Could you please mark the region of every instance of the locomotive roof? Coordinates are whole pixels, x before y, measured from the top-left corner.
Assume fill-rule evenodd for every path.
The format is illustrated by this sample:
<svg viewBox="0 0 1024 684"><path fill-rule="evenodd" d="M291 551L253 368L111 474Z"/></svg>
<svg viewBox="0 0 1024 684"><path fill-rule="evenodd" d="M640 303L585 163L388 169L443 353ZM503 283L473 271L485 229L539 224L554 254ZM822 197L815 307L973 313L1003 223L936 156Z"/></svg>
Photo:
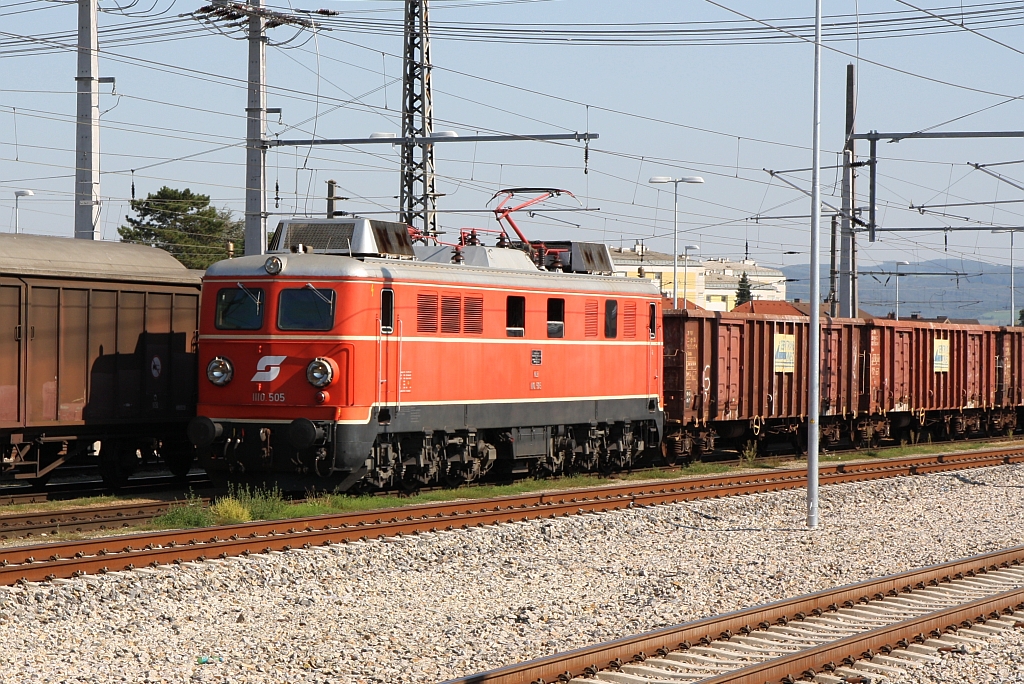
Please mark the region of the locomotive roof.
<svg viewBox="0 0 1024 684"><path fill-rule="evenodd" d="M168 283L198 286L201 282L201 273L189 270L166 251L142 245L23 234L0 234L0 276L25 276L148 283Z"/></svg>
<svg viewBox="0 0 1024 684"><path fill-rule="evenodd" d="M423 281L441 284L462 285L481 285L493 287L527 287L549 289L592 291L660 297L657 286L648 279L541 271L520 271L429 262L374 258L357 259L346 256L315 254L275 254L284 263L279 278L380 278L397 281ZM250 278L257 277L269 278L265 268L266 256L249 256L216 262L205 272L208 277Z"/></svg>

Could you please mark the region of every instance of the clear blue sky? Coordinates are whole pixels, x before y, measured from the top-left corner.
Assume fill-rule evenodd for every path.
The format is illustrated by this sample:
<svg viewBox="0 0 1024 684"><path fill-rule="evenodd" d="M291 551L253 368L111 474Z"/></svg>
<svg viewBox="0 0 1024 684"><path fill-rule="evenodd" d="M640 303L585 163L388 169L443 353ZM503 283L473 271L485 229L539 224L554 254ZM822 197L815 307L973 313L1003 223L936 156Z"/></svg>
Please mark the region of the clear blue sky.
<svg viewBox="0 0 1024 684"><path fill-rule="evenodd" d="M598 212L555 213L522 222L529 236L633 242L642 238L654 249L670 250L671 186L648 186L650 175L703 175L703 186L682 186L680 225L706 256L742 257L746 241L753 259L776 266L807 262L808 220L751 222L754 215L805 215L810 201L761 170L810 167L812 45L743 19L738 12L777 26L806 25L813 15L813 3L729 0L718 5L694 0L628 3L599 0L436 0L432 6L436 129L460 132L542 133L591 130L598 133L585 175L583 146L530 143L454 144L437 149L441 209L482 208L498 187L520 185L565 187ZM197 0L142 0L121 12L113 2L102 2L100 75L116 77L116 95L102 95L103 236L113 240L127 210L133 176L138 197L167 185L209 194L218 206L242 210L246 45L181 16L202 6ZM1007 99L1024 93L1024 11L1003 3L945 3L910 4L949 16L955 9L954 27L893 1L825 2L842 35L827 42L823 59L822 165L834 165L842 144L846 65L860 55L858 130L917 131L996 105L936 130L1020 130L1024 103ZM13 190L27 187L37 194L21 202L21 227L30 233L72 235L75 53L58 45L73 44L78 10L73 3L44 0L2 0L0 15L0 231L13 230ZM315 36L299 34L290 45L268 49L269 106L283 108L282 123L271 115L271 134L349 137L399 130L402 1L292 0L294 9L329 8L343 13ZM965 225L961 217L988 224L1021 227L1024 203L949 208L950 218L909 211L910 203L983 202L1024 198L1024 193L970 168L966 163L1024 160L1024 140L880 143L880 217L882 226ZM359 149L282 149L268 155L269 209L281 212L323 212L326 179L338 180L350 212L394 210L398 191L398 154L385 146ZM896 259L971 258L994 264L1008 263L1008 235L973 233L943 234L890 234L861 250L861 268ZM466 29L501 37L502 29L542 44L466 41ZM650 45L651 30L686 30L689 44ZM447 229L492 224L486 215L441 215ZM541 24L561 30L593 29L603 35L594 42L538 30ZM839 194L835 169L823 172L824 194ZM270 32L274 41L288 41L296 32L283 26ZM1024 164L1000 168L1010 178L1024 179ZM866 205L866 173L857 189ZM807 173L791 177L807 185Z"/></svg>

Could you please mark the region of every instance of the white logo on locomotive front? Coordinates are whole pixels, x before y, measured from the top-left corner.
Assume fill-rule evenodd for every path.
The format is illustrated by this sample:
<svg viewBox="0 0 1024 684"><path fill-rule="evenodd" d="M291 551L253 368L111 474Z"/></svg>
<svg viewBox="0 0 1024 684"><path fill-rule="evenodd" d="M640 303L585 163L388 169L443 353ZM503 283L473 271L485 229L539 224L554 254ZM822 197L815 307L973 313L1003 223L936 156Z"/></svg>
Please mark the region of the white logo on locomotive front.
<svg viewBox="0 0 1024 684"><path fill-rule="evenodd" d="M285 356L264 356L256 363L257 371L250 381L255 382L269 382L275 380L279 374L281 369L281 365L287 357Z"/></svg>

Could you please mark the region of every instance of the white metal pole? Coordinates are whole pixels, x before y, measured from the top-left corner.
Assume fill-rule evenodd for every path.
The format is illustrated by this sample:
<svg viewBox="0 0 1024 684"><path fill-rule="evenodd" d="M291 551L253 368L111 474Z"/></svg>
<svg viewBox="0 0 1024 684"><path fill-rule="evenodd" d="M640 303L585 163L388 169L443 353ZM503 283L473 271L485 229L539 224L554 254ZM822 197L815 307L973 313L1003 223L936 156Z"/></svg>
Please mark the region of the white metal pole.
<svg viewBox="0 0 1024 684"><path fill-rule="evenodd" d="M900 277L899 268L900 264L897 263L896 268L896 272L895 276L896 280L896 287L895 292L896 296L895 307L895 320L898 321L899 319L899 285Z"/></svg>
<svg viewBox="0 0 1024 684"><path fill-rule="evenodd" d="M678 217L678 190L679 180L673 180L674 192L673 236L673 309L678 310L678 284L677 280L678 268L678 229L677 225Z"/></svg>
<svg viewBox="0 0 1024 684"><path fill-rule="evenodd" d="M1014 263L1013 259L1014 253L1014 231L1011 231L1010 260L1010 317L1010 327L1014 326L1016 319L1015 302L1014 279Z"/></svg>
<svg viewBox="0 0 1024 684"><path fill-rule="evenodd" d="M811 530L817 528L819 521L818 490L819 424L820 401L819 397L820 383L820 261L819 247L820 215L820 82L822 1L815 0L814 77L813 87L811 211L810 262L810 313L809 348L808 434L807 438L808 452L807 525Z"/></svg>
<svg viewBox="0 0 1024 684"><path fill-rule="evenodd" d="M15 194L16 209L15 212L15 220L14 233L17 234L19 233L19 202L20 196L17 194Z"/></svg>
<svg viewBox="0 0 1024 684"><path fill-rule="evenodd" d="M688 308L687 307L688 295L688 247L684 247L684 305L684 309Z"/></svg>

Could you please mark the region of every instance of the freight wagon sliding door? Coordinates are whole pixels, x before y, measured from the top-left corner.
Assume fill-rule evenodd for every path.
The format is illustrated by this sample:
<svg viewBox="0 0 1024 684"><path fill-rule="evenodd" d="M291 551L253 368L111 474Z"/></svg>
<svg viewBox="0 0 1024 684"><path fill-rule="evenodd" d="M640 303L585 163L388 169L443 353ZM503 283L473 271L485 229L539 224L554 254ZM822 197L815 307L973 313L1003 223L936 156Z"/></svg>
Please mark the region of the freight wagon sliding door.
<svg viewBox="0 0 1024 684"><path fill-rule="evenodd" d="M22 318L22 287L18 284L2 283L0 287L0 426L11 427L23 424L23 409L20 389L22 372L24 328Z"/></svg>
<svg viewBox="0 0 1024 684"><path fill-rule="evenodd" d="M894 329L892 354L893 366L890 376L892 384L884 390L883 403L884 409L900 412L908 411L911 393L913 368L913 336L911 331L906 329Z"/></svg>
<svg viewBox="0 0 1024 684"><path fill-rule="evenodd" d="M976 408L981 406L985 400L983 389L984 370L990 365L983 360L982 353L982 346L983 336L978 334L965 333L967 352L967 365L965 371L964 405L968 408Z"/></svg>
<svg viewBox="0 0 1024 684"><path fill-rule="evenodd" d="M721 420L734 420L738 418L738 411L742 370L743 324L730 321L721 321L719 325L718 352L718 380L715 417Z"/></svg>
<svg viewBox="0 0 1024 684"><path fill-rule="evenodd" d="M30 287L28 298L28 308L30 315L27 324L27 417L30 424L57 421L58 333L59 288Z"/></svg>

